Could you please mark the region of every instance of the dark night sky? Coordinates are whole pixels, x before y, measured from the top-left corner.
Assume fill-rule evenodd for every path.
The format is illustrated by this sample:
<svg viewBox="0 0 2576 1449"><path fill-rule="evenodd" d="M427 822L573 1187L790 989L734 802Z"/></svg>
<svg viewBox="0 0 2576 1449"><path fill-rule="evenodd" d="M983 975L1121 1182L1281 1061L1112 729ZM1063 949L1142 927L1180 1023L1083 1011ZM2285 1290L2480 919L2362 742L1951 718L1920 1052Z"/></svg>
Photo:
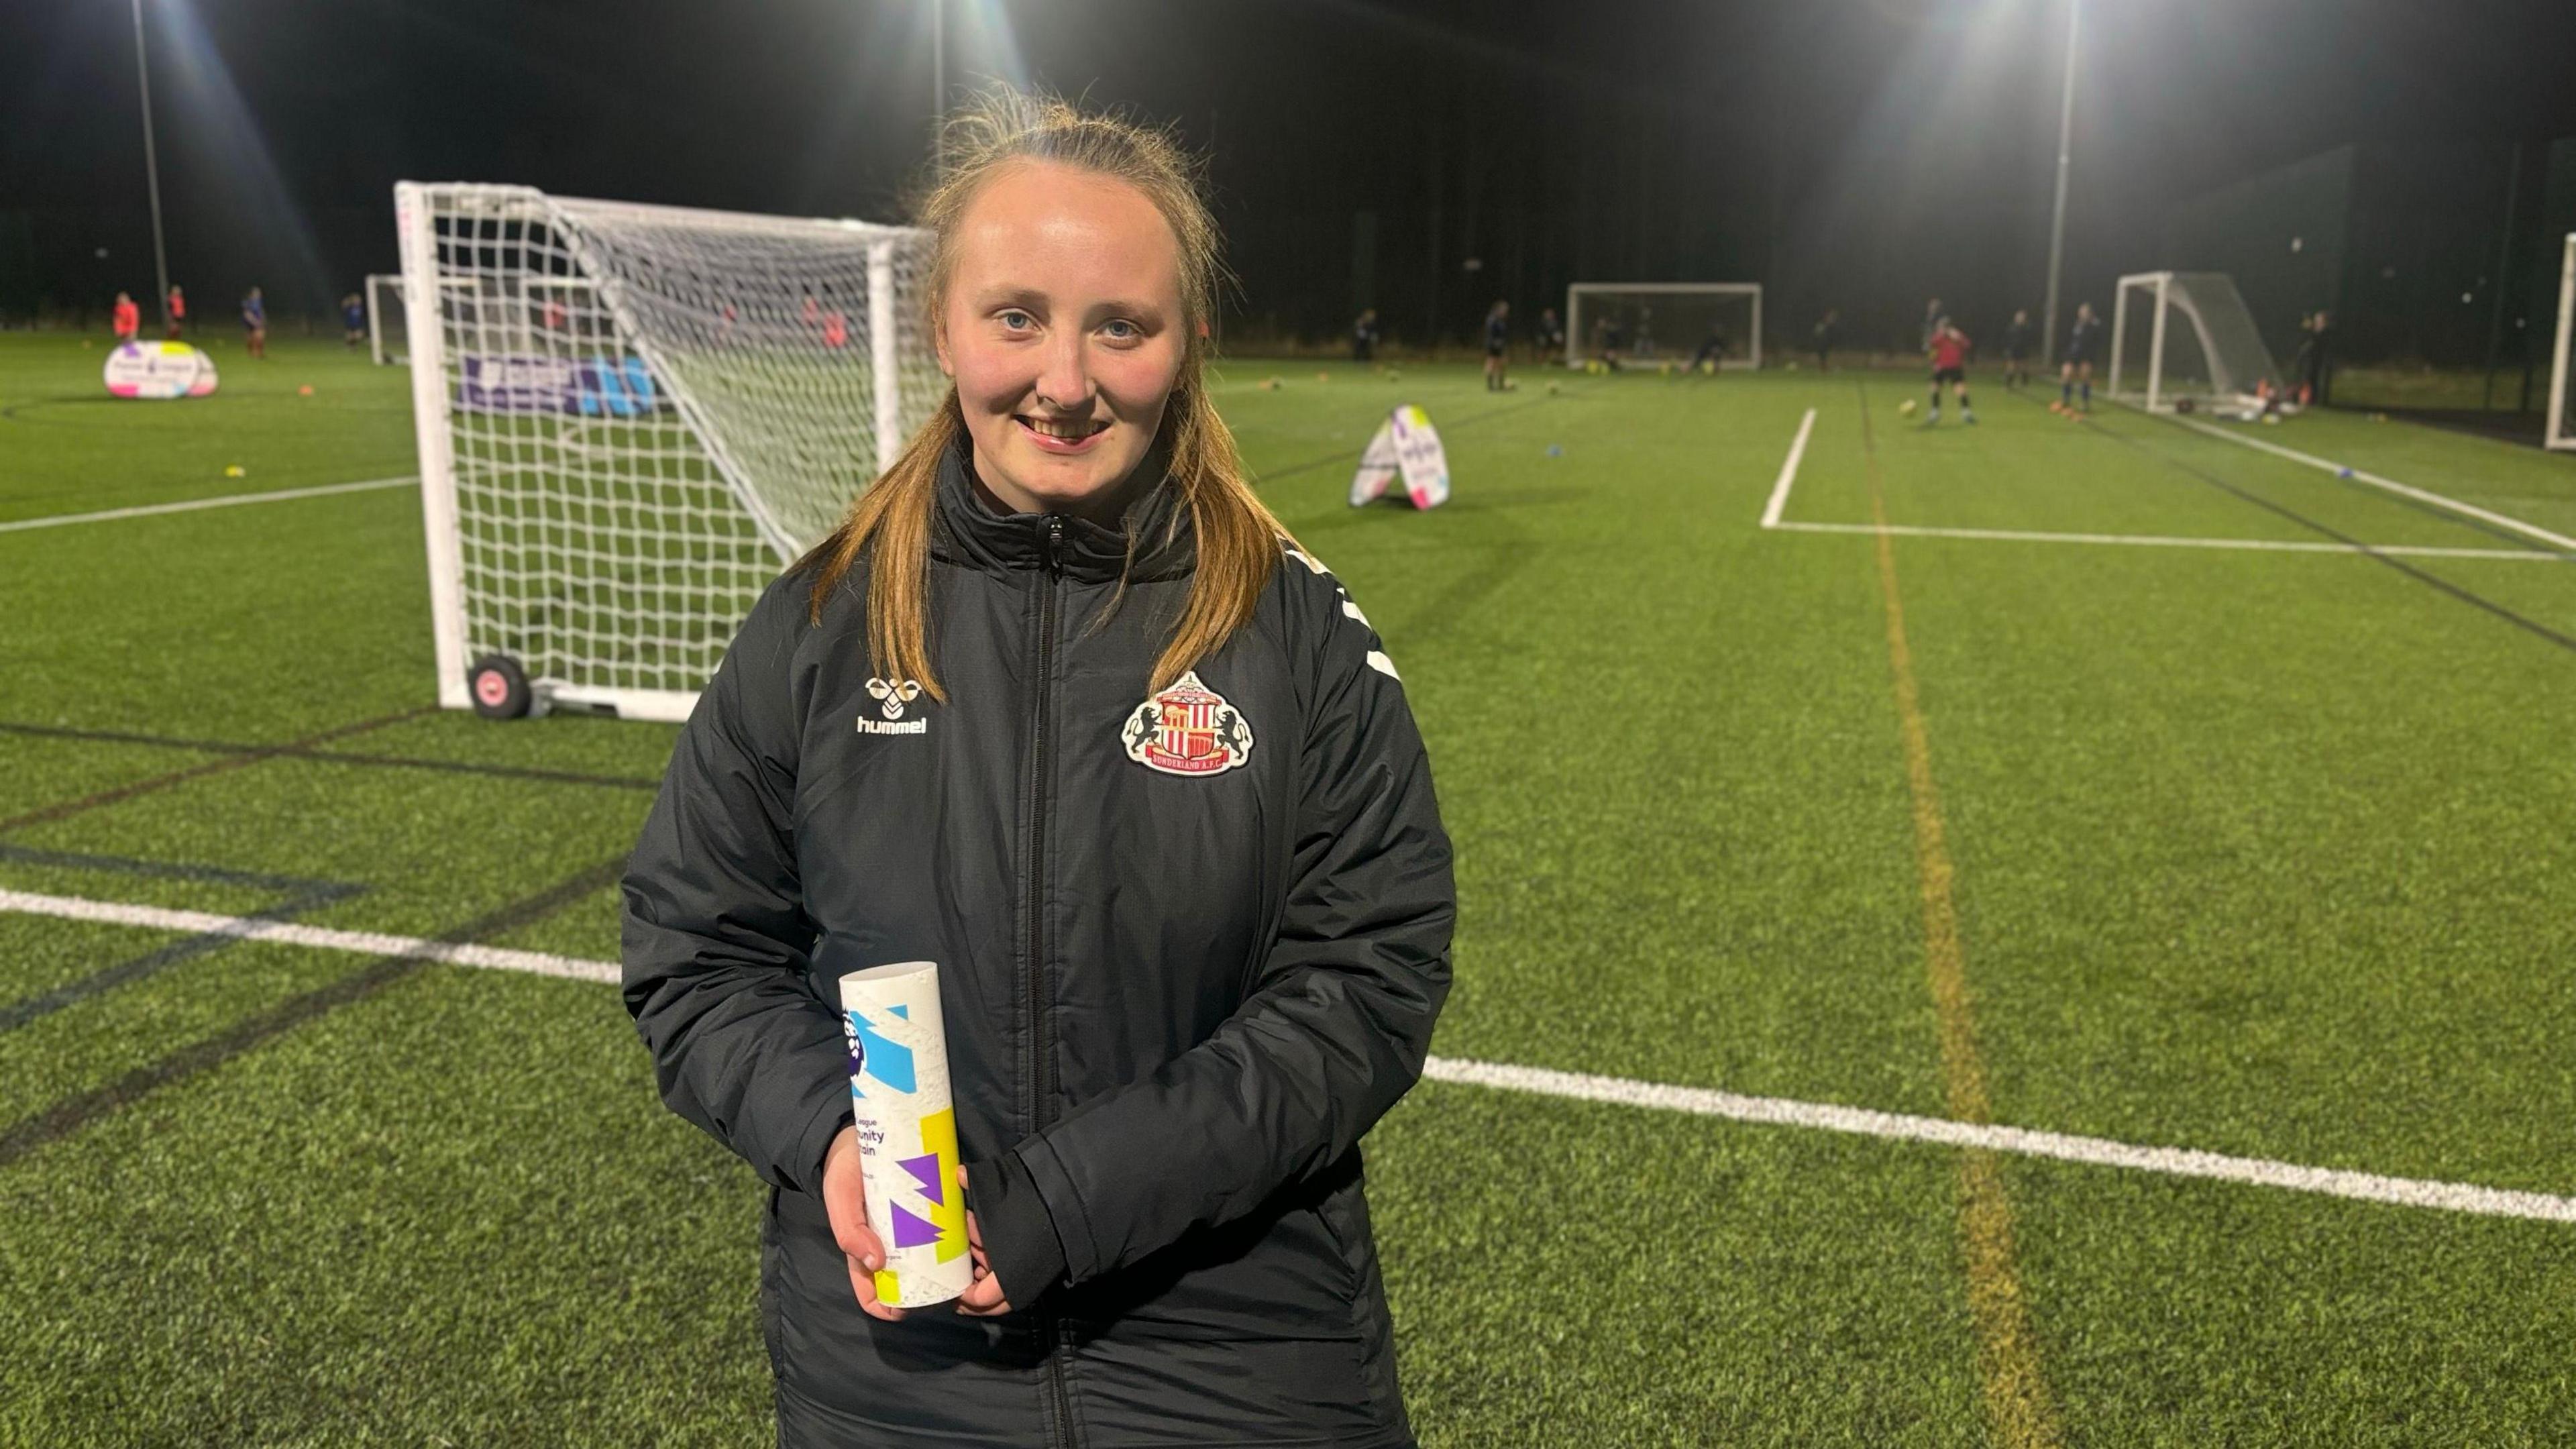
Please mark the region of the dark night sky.
<svg viewBox="0 0 2576 1449"><path fill-rule="evenodd" d="M1897 325L1907 299L1935 290L1987 307L2036 302L2043 268L2064 0L1776 0L1763 4L1340 0L948 0L950 77L1012 73L1174 123L1207 154L1241 282L1237 326L1331 330L1366 292L1402 337L1463 328L1494 292L1534 306L1573 279L1758 279L1769 285L1781 320L1832 299L1864 325ZM887 217L923 149L931 100L928 1L146 0L174 277L220 299L257 279L289 307L315 304L394 264L389 191L396 178L518 180L561 192L766 211ZM2089 0L2081 71L2069 280L2095 297L2115 267L2151 264L2166 202L2343 142L2540 140L2576 134L2576 5L2310 0ZM0 26L0 311L152 284L129 13L122 0L7 0Z"/></svg>

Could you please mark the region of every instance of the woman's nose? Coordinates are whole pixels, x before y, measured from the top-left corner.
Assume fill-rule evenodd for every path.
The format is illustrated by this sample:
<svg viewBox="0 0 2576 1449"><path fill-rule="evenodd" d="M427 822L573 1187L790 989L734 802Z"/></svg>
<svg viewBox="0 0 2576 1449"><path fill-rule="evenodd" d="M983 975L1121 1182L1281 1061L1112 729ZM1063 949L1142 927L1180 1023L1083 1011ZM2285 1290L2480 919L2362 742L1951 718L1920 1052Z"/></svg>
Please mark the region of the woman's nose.
<svg viewBox="0 0 2576 1449"><path fill-rule="evenodd" d="M1091 390L1082 337L1076 335L1058 335L1048 343L1036 383L1036 390L1041 399L1056 407L1070 409L1082 407L1089 401Z"/></svg>

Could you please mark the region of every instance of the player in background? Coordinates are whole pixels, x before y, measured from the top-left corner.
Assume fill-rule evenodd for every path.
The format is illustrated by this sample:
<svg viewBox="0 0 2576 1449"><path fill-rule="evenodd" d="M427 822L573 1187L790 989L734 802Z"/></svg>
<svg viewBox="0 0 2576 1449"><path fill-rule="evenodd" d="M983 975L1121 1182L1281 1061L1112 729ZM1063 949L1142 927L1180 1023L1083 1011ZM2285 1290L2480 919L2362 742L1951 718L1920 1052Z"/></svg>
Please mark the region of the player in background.
<svg viewBox="0 0 2576 1449"><path fill-rule="evenodd" d="M1722 365L1730 339L1728 334L1719 322L1712 320L1706 336L1696 351L1690 363L1691 370L1696 373L1704 367L1713 375Z"/></svg>
<svg viewBox="0 0 2576 1449"><path fill-rule="evenodd" d="M1932 364L1931 393L1927 425L1937 425L1940 416L1943 382L1952 384L1964 423L1976 424L1965 374L1965 362L1972 345L1971 340L1945 315L1936 320L1929 348Z"/></svg>
<svg viewBox="0 0 2576 1449"><path fill-rule="evenodd" d="M1934 337L1945 317L1940 299L1936 297L1929 300L1922 324L1920 345L1923 350L1929 352Z"/></svg>
<svg viewBox="0 0 2576 1449"><path fill-rule="evenodd" d="M1543 309L1537 325L1534 343L1542 363L1562 364L1566 345L1565 329L1555 310L1551 307Z"/></svg>
<svg viewBox="0 0 2576 1449"><path fill-rule="evenodd" d="M264 299L261 289L254 285L242 300L240 311L242 323L245 329L248 355L253 359L264 360L267 329L267 317Z"/></svg>
<svg viewBox="0 0 2576 1449"><path fill-rule="evenodd" d="M1351 334L1352 358L1355 363L1367 363L1373 361L1375 349L1381 339L1377 310L1372 307L1363 310L1355 320Z"/></svg>
<svg viewBox="0 0 2576 1449"><path fill-rule="evenodd" d="M119 345L136 341L140 323L139 306L127 292L118 291L111 313L112 327Z"/></svg>
<svg viewBox="0 0 2576 1449"><path fill-rule="evenodd" d="M365 344L368 334L368 323L366 306L360 294L346 294L342 300L341 307L344 329L344 348L353 349Z"/></svg>
<svg viewBox="0 0 2576 1449"><path fill-rule="evenodd" d="M1606 315L1595 322L1595 354L1607 371L1621 371L1629 340L1627 330L1613 318Z"/></svg>
<svg viewBox="0 0 2576 1449"><path fill-rule="evenodd" d="M2018 389L2026 386L2028 381L2028 355L2034 330L2025 309L2016 311L2005 335L2003 349L2005 364L2004 385L2009 389Z"/></svg>
<svg viewBox="0 0 2576 1449"><path fill-rule="evenodd" d="M2078 409L2074 406L2075 390L2080 380L2082 411L2089 413L2093 373L2100 342L2101 324L2088 301L2079 305L2061 364L2061 398L2051 409L2072 416Z"/></svg>
<svg viewBox="0 0 2576 1449"><path fill-rule="evenodd" d="M1485 363L1484 372L1487 391L1508 390L1507 359L1509 302L1498 298L1490 307L1484 323Z"/></svg>
<svg viewBox="0 0 2576 1449"><path fill-rule="evenodd" d="M1838 338L1838 310L1829 307L1812 329L1812 340L1816 358L1818 372L1829 371L1830 355Z"/></svg>
<svg viewBox="0 0 2576 1449"><path fill-rule="evenodd" d="M2306 379L2306 406L2323 408L2330 399L2325 395L2334 385L2334 360L2326 351L2326 342L2334 333L2334 318L2320 312L2308 322L2308 375Z"/></svg>
<svg viewBox="0 0 2576 1449"><path fill-rule="evenodd" d="M181 339L186 317L186 303L181 287L172 283L167 293L165 313L165 337L169 340Z"/></svg>

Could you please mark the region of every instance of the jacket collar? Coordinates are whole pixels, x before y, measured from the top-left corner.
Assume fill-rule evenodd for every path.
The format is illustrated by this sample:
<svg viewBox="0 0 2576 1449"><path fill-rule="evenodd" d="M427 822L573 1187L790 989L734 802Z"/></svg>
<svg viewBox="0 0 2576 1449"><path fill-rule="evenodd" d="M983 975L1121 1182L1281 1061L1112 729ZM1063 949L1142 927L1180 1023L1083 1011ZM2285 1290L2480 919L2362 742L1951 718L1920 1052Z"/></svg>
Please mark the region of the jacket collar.
<svg viewBox="0 0 2576 1449"><path fill-rule="evenodd" d="M1086 583L1147 582L1186 576L1196 563L1192 520L1168 474L1167 459L1159 447L1145 459L1131 484L1132 496L1116 526L1106 526L1064 514L1001 514L984 501L971 474L971 440L962 434L940 462L931 551L941 561L990 572L1031 571L1047 568L1051 535L1056 565L1066 577Z"/></svg>

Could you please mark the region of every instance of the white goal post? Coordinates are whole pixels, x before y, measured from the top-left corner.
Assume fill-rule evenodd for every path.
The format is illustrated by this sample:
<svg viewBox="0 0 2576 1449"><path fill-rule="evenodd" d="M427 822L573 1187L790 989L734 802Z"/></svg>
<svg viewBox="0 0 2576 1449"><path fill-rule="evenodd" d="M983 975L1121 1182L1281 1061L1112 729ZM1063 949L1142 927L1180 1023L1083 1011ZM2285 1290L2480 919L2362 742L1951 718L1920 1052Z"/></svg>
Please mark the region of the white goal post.
<svg viewBox="0 0 2576 1449"><path fill-rule="evenodd" d="M1720 367L1732 369L1760 368L1762 341L1762 286L1757 283L1575 283L1567 287L1565 365L1575 368L1596 357L1617 364L1689 363L1711 351Z"/></svg>
<svg viewBox="0 0 2576 1449"><path fill-rule="evenodd" d="M2109 390L2114 399L2162 412L2186 403L2249 411L2259 408L2266 388L2277 394L2284 380L2232 279L2223 273L2162 271L2120 277L2112 327ZM2132 320L2133 299L2143 315Z"/></svg>
<svg viewBox="0 0 2576 1449"><path fill-rule="evenodd" d="M2576 232L2569 233L2564 243L2547 408L2545 441L2547 448L2576 450L2576 400L2571 400L2571 388L2576 388L2576 358L2571 358L2571 348L2576 348Z"/></svg>
<svg viewBox="0 0 2576 1449"><path fill-rule="evenodd" d="M366 277L363 298L366 309L371 359L376 366L402 365L408 362L406 305L401 274L371 274Z"/></svg>
<svg viewBox="0 0 2576 1449"><path fill-rule="evenodd" d="M891 462L944 395L916 288L927 273L929 234L909 228L556 197L519 185L402 182L396 188L405 328L420 458L441 705L473 707L468 672L497 655L518 666L537 708L570 706L644 719L683 720L760 590L839 522L853 498Z"/></svg>

